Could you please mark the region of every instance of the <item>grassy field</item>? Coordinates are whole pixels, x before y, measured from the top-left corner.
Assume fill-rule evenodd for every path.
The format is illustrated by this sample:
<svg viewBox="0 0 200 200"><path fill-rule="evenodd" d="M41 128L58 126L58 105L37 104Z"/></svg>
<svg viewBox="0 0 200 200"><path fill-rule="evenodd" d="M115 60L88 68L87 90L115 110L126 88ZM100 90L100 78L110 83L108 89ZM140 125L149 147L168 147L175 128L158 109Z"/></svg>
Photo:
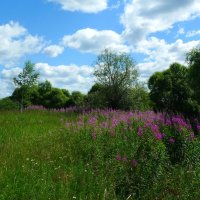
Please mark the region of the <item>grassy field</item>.
<svg viewBox="0 0 200 200"><path fill-rule="evenodd" d="M38 111L26 111L22 113L17 112L0 112L0 199L10 200L19 199L21 200L32 199L38 200L43 199L96 199L105 199L109 200L120 199L167 199L196 200L200 199L200 141L198 136L194 136L191 132L190 127L182 122L178 122L182 129L161 124L155 123L155 116L151 117L149 113L144 116L137 116L122 112L113 112L85 113L82 115L58 112ZM158 127L160 132L155 132ZM149 117L154 121L148 121ZM147 125L151 123L151 129Z"/></svg>

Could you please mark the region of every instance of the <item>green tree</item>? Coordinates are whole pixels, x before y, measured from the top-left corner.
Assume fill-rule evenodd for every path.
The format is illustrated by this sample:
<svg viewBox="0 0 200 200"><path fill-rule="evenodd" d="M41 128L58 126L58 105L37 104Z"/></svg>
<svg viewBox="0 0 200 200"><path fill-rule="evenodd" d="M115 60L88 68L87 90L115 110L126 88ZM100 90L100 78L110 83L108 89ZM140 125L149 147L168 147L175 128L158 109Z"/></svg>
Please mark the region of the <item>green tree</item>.
<svg viewBox="0 0 200 200"><path fill-rule="evenodd" d="M85 95L78 91L73 91L70 97L70 99L68 105L71 106L78 106L79 107L84 106Z"/></svg>
<svg viewBox="0 0 200 200"><path fill-rule="evenodd" d="M15 110L19 109L19 105L15 102L9 97L5 97L7 98L0 99L0 110Z"/></svg>
<svg viewBox="0 0 200 200"><path fill-rule="evenodd" d="M88 93L86 97L86 103L88 107L93 108L103 108L107 107L106 101L104 93L104 86L98 83L95 83L91 88Z"/></svg>
<svg viewBox="0 0 200 200"><path fill-rule="evenodd" d="M66 97L70 98L70 92L66 89L61 89L63 93Z"/></svg>
<svg viewBox="0 0 200 200"><path fill-rule="evenodd" d="M127 110L131 110L144 111L149 110L151 107L151 102L149 96L149 92L148 92L146 87L145 87L144 83L137 83L135 87L131 88L127 98L128 102L125 102L124 106Z"/></svg>
<svg viewBox="0 0 200 200"><path fill-rule="evenodd" d="M47 80L46 80L43 82L39 83L38 88L39 96L39 100L38 105L44 105L42 106L47 107L51 104L50 103L49 97L51 92L53 88L51 83Z"/></svg>
<svg viewBox="0 0 200 200"><path fill-rule="evenodd" d="M69 99L70 98L66 97L62 90L57 88L52 88L52 90L48 93L47 94L45 97L45 105L43 106L50 108L61 108L65 107L66 103Z"/></svg>
<svg viewBox="0 0 200 200"><path fill-rule="evenodd" d="M43 82L39 83L38 88L38 90L40 94L41 95L45 94L51 91L52 89L52 83L51 85L50 81L46 80Z"/></svg>
<svg viewBox="0 0 200 200"><path fill-rule="evenodd" d="M200 48L195 48L188 52L186 56L186 61L188 62L189 66L189 79L191 87L192 88L193 88L195 92L194 95L195 100L197 101L200 106Z"/></svg>
<svg viewBox="0 0 200 200"><path fill-rule="evenodd" d="M190 116L194 115L198 112L198 108L197 103L192 97L193 97L193 91L190 87L188 77L188 68L178 63L173 63L170 67L170 68L162 72L157 72L150 77L148 84L150 91L150 98L154 104L154 109L158 111L160 111L168 113L182 113L189 117Z"/></svg>
<svg viewBox="0 0 200 200"><path fill-rule="evenodd" d="M126 95L128 91L136 82L138 75L133 59L128 55L124 53L120 53L118 54L110 51L106 49L106 50L99 55L95 63L95 70L94 74L96 77L96 82L100 84L104 87L104 93L106 101L107 106L115 109L117 108L121 108L121 103L123 100L127 95Z"/></svg>
<svg viewBox="0 0 200 200"><path fill-rule="evenodd" d="M28 61L25 63L25 67L24 67L22 72L16 77L13 78L14 83L16 87L20 89L20 94L19 92L20 98L20 103L21 111L23 110L24 104L24 100L27 95L29 92L32 86L36 85L38 82L39 77L39 73L35 71L34 67L36 66L30 61Z"/></svg>

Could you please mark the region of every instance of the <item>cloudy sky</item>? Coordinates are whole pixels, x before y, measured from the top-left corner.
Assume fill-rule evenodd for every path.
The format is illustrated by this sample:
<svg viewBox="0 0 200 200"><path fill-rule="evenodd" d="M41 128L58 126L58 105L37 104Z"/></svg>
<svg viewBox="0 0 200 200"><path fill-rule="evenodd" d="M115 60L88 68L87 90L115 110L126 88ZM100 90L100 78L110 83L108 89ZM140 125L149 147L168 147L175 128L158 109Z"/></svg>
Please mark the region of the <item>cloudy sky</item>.
<svg viewBox="0 0 200 200"><path fill-rule="evenodd" d="M75 90L79 90L86 93L94 82L93 71L93 66L97 55L105 48L109 48L115 51L125 52L130 54L136 62L140 75L140 79L145 81L153 72L163 70L169 67L170 63L177 61L184 64L185 58L185 53L192 48L200 45L200 1L198 0L134 0L29 0L1 0L0 7L0 98L10 95L14 88L12 81L13 76L18 74L24 66L25 61L30 60L36 64L36 69L41 73L41 81L46 79L50 80L55 87L65 88L71 91Z"/></svg>

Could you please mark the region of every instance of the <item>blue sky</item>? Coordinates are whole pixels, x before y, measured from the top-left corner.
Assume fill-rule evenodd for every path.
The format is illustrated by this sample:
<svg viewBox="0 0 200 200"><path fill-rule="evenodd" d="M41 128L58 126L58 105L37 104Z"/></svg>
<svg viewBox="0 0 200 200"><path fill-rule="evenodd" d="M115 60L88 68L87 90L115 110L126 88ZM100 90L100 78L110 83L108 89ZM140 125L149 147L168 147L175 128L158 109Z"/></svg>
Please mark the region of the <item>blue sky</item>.
<svg viewBox="0 0 200 200"><path fill-rule="evenodd" d="M140 80L147 81L149 76L156 71L160 71L168 68L170 64L176 61L185 64L185 54L192 48L200 45L200 4L199 0L163 0L159 1L155 0L148 1L144 0L39 0L1 0L0 5L0 81L1 87L0 94L0 98L10 95L14 89L12 78L20 72L24 65L25 61L30 60L35 63L37 69L41 75L40 82L46 79L50 80L55 87L65 88L71 91L78 90L86 93L94 82L93 71L93 66L96 57L103 49L108 48L117 52L125 52L130 54L136 62L136 66L140 73Z"/></svg>

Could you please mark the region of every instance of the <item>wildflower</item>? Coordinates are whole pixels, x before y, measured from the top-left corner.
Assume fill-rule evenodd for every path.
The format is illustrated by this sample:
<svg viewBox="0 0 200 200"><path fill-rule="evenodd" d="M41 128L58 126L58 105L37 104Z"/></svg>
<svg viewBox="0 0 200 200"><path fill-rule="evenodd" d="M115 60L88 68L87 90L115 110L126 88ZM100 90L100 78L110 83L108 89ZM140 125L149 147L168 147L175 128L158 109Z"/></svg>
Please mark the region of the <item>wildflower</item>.
<svg viewBox="0 0 200 200"><path fill-rule="evenodd" d="M132 167L136 167L138 163L137 160L133 159L131 162Z"/></svg>
<svg viewBox="0 0 200 200"><path fill-rule="evenodd" d="M200 131L200 125L197 125L197 130Z"/></svg>
<svg viewBox="0 0 200 200"><path fill-rule="evenodd" d="M155 136L157 140L162 140L163 136L161 133L155 133Z"/></svg>
<svg viewBox="0 0 200 200"><path fill-rule="evenodd" d="M124 156L123 159L123 161L127 162L128 161L127 156Z"/></svg>
<svg viewBox="0 0 200 200"><path fill-rule="evenodd" d="M171 122L168 118L166 121L166 125L171 126L172 123Z"/></svg>
<svg viewBox="0 0 200 200"><path fill-rule="evenodd" d="M179 127L178 130L179 133L183 132L182 131L182 127Z"/></svg>
<svg viewBox="0 0 200 200"><path fill-rule="evenodd" d="M139 127L138 130L137 134L140 138L143 134L143 132L141 127Z"/></svg>
<svg viewBox="0 0 200 200"><path fill-rule="evenodd" d="M170 144L171 143L175 143L175 139L171 137L169 139Z"/></svg>
<svg viewBox="0 0 200 200"><path fill-rule="evenodd" d="M97 133L93 132L92 137L93 140L96 140L96 134Z"/></svg>
<svg viewBox="0 0 200 200"><path fill-rule="evenodd" d="M121 157L119 153L118 155L117 153L116 160L120 161L121 159Z"/></svg>
<svg viewBox="0 0 200 200"><path fill-rule="evenodd" d="M190 138L192 141L195 137L194 133L192 132L191 131Z"/></svg>

